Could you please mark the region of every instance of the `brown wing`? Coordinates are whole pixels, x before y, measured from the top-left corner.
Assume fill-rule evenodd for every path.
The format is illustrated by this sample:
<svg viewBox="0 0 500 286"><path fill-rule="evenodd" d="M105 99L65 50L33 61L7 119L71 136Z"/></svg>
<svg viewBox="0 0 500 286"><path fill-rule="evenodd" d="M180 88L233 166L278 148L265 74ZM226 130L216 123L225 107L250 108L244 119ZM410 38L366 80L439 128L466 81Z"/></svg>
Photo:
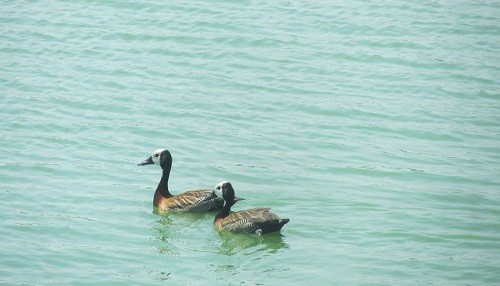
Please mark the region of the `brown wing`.
<svg viewBox="0 0 500 286"><path fill-rule="evenodd" d="M234 232L254 232L257 230L267 226L268 225L278 225L281 220L278 216L271 212L270 213L270 208L253 208L255 209L244 210L233 213L222 219L219 225L220 229L228 230Z"/></svg>
<svg viewBox="0 0 500 286"><path fill-rule="evenodd" d="M199 189L195 190L192 190L184 192L176 196L186 196L199 198L200 197L205 197L211 194L212 192L212 190L206 189Z"/></svg>
<svg viewBox="0 0 500 286"><path fill-rule="evenodd" d="M203 199L211 194L213 190L203 189L198 190L193 190L184 192L169 199L165 205L165 209L178 211L183 212L198 212L209 211L214 207L215 203L214 201L209 201L202 203Z"/></svg>

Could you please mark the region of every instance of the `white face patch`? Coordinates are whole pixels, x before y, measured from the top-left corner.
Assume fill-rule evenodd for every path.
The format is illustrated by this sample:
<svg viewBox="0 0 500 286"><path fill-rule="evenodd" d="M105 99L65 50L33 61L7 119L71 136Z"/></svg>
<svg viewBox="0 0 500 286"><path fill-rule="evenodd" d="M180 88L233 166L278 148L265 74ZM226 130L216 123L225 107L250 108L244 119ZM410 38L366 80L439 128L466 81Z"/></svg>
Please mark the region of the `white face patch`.
<svg viewBox="0 0 500 286"><path fill-rule="evenodd" d="M153 161L156 165L160 165L160 156L163 151L165 151L165 149L159 149L155 150L152 154L152 156L151 156Z"/></svg>
<svg viewBox="0 0 500 286"><path fill-rule="evenodd" d="M215 188L214 193L218 196L216 197L223 198L223 196L222 189L224 184L228 182L221 182L217 184Z"/></svg>
<svg viewBox="0 0 500 286"><path fill-rule="evenodd" d="M222 198L222 189L216 189L215 192L216 196L220 198Z"/></svg>

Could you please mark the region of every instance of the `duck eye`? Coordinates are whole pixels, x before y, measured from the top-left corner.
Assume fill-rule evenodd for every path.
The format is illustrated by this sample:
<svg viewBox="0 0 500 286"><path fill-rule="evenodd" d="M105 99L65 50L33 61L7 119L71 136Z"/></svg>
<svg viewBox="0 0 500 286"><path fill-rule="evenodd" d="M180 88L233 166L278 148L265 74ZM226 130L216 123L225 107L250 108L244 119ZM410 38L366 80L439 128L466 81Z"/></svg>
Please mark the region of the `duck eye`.
<svg viewBox="0 0 500 286"><path fill-rule="evenodd" d="M160 154L155 154L154 157L158 157L159 155Z"/></svg>

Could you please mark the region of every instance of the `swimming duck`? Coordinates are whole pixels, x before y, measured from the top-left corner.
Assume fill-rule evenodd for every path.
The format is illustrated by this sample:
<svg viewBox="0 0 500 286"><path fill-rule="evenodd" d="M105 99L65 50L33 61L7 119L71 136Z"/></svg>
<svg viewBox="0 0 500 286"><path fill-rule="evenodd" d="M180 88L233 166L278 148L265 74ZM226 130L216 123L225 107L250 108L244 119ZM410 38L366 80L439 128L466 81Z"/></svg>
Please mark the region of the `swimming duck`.
<svg viewBox="0 0 500 286"><path fill-rule="evenodd" d="M220 182L215 188L215 189L210 196L206 198L207 200L216 197L224 199L224 204L222 208L216 216L214 220L214 224L217 230L220 231L226 230L235 233L256 233L260 234L278 231L287 223L289 222L289 218L281 219L275 213L270 212L270 208L256 208L230 213L230 208L236 203L234 190L230 182Z"/></svg>
<svg viewBox="0 0 500 286"><path fill-rule="evenodd" d="M172 157L170 152L165 149L158 149L147 159L137 164L140 166L152 164L159 165L163 171L162 176L155 192L153 202L154 206L165 212L173 211L184 212L204 212L221 209L223 205L223 198L212 197L208 198L214 192L209 189L200 189L188 191L175 196L170 193L168 187L168 182L172 164ZM243 198L239 198L240 201Z"/></svg>

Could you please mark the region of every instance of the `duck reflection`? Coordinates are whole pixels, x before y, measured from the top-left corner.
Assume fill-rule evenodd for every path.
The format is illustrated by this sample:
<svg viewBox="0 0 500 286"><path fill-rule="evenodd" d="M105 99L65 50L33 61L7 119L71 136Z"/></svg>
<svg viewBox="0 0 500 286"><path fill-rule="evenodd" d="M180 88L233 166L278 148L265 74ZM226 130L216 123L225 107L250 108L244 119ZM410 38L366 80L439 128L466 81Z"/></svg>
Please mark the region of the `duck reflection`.
<svg viewBox="0 0 500 286"><path fill-rule="evenodd" d="M211 226L206 224L206 220L212 215L198 214L185 214L179 215L172 213L164 216L159 216L151 228L152 232L152 240L156 241L158 252L164 254L177 255L183 251L182 249L186 247L192 239L198 237L207 231L211 230Z"/></svg>
<svg viewBox="0 0 500 286"><path fill-rule="evenodd" d="M288 249L289 245L284 241L284 236L278 232L264 235L248 234L235 234L226 232L222 232L218 234L222 238L222 243L218 249L219 254L229 255L233 255L243 250L252 249L256 252L260 252L264 251L269 253L273 253L277 252L282 249Z"/></svg>

